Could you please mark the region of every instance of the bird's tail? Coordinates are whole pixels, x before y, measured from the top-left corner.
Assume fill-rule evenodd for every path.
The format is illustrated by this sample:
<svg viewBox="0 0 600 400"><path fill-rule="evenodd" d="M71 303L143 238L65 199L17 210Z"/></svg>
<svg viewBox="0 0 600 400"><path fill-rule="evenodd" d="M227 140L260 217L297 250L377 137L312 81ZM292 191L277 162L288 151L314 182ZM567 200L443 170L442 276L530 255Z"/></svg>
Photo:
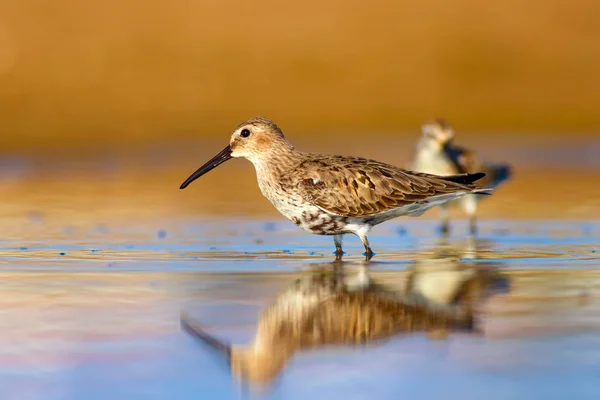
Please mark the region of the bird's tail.
<svg viewBox="0 0 600 400"><path fill-rule="evenodd" d="M444 176L443 179L450 182L471 186L471 193L481 195L490 195L494 188L488 188L478 187L473 183L479 180L486 176L486 173L480 172L476 173L468 174L469 173L448 176Z"/></svg>
<svg viewBox="0 0 600 400"><path fill-rule="evenodd" d="M486 173L480 172L476 173L468 174L470 173L459 174L455 175L443 176L442 179L450 182L462 184L469 185L478 180L486 176Z"/></svg>

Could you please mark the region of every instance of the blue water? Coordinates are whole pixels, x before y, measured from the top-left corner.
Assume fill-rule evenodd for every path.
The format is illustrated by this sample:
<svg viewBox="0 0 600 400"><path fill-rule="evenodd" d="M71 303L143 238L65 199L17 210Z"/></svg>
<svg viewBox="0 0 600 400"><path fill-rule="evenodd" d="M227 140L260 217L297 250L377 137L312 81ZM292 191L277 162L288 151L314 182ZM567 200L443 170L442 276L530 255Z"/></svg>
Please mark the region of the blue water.
<svg viewBox="0 0 600 400"><path fill-rule="evenodd" d="M332 238L307 235L283 220L155 220L148 226L110 225L86 231L64 232L35 241L0 239L0 399L224 399L258 395L232 377L222 356L199 343L180 329L180 312L189 312L225 341L242 344L252 340L260 310L297 279L317 268L329 268L333 259ZM405 220L375 228L370 239L377 256L368 264L373 280L399 286L409 268L438 259L456 265L497 268L511 278L511 291L491 298L483 317L486 335L452 334L446 341L432 341L420 334L395 337L382 343L353 347L320 348L296 354L262 396L277 399L455 398L460 399L600 399L600 224L564 221L482 221L478 240L466 240L466 225L458 221L448 242L437 237L435 220ZM346 239L346 270L355 271L361 264L363 250L357 238Z"/></svg>

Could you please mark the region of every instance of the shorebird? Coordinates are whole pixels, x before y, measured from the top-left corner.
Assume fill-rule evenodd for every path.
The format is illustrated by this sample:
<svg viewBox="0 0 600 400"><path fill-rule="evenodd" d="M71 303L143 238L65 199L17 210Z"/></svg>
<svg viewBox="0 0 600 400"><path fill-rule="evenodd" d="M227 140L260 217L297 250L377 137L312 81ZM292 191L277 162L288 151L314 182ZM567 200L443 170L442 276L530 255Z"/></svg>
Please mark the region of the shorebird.
<svg viewBox="0 0 600 400"><path fill-rule="evenodd" d="M391 287L374 282L370 277L366 268L361 268L356 277L345 277L342 271L336 270L313 274L297 280L273 300L260 314L254 340L248 345L230 345L211 335L203 325L183 312L180 323L183 329L224 356L229 363L232 374L239 380L261 388L277 377L294 354L303 350L335 345L355 345L381 341L396 335L425 331L430 339L445 339L448 331L460 331L479 334L473 327L475 305L462 303L458 306L443 306L407 296ZM477 295L473 293L472 300L478 299Z"/></svg>
<svg viewBox="0 0 600 400"><path fill-rule="evenodd" d="M184 189L192 182L231 158L240 157L248 159L255 166L259 188L262 193L276 208L285 217L307 232L320 235L333 235L337 260L342 258L342 235L351 233L359 237L364 245L366 260L374 256L366 236L372 227L390 219L405 215L420 216L430 208L471 193L486 194L490 191L471 184L486 175L482 173L464 174L443 177L424 173L413 172L380 162L363 158L314 154L298 151L287 141L279 127L270 119L259 117L242 122L233 132L228 146L192 174L179 188Z"/></svg>
<svg viewBox="0 0 600 400"><path fill-rule="evenodd" d="M482 172L486 174L485 178L478 182L480 186L494 189L501 183L509 178L511 174L510 166L503 164L493 164L485 162L472 151L454 144L454 130L441 118L426 122L422 127L422 136L418 143L414 157L409 168L419 172L442 175L469 174L475 172ZM472 195L467 195L457 200L448 202L440 207L440 214L442 222L441 228L442 234L447 234L449 230L448 206L460 206L466 213L469 219L469 228L472 235L477 231L476 215L477 205L477 199Z"/></svg>

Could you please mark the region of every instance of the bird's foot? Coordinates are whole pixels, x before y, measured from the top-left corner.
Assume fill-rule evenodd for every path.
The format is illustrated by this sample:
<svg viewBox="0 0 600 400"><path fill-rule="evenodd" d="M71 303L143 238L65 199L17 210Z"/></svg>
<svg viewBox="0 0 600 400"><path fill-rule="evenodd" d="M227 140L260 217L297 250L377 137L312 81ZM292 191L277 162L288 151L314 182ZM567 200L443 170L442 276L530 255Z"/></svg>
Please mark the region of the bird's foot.
<svg viewBox="0 0 600 400"><path fill-rule="evenodd" d="M364 255L366 260L368 261L376 254L370 249L372 248L367 248L364 254L363 252L363 256Z"/></svg>
<svg viewBox="0 0 600 400"><path fill-rule="evenodd" d="M340 249L336 249L336 251L332 254L335 254L336 258L335 257L336 261L342 260L342 258L345 253L341 248Z"/></svg>

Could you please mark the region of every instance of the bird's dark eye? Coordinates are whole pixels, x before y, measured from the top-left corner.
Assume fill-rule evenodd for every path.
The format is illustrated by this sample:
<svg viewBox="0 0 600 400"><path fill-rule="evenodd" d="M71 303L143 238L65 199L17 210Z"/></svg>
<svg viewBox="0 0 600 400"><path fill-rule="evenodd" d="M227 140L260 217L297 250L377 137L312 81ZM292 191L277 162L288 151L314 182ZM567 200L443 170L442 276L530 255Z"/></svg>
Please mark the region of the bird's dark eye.
<svg viewBox="0 0 600 400"><path fill-rule="evenodd" d="M251 133L249 129L244 129L240 132L240 136L244 138L245 138L249 137Z"/></svg>

